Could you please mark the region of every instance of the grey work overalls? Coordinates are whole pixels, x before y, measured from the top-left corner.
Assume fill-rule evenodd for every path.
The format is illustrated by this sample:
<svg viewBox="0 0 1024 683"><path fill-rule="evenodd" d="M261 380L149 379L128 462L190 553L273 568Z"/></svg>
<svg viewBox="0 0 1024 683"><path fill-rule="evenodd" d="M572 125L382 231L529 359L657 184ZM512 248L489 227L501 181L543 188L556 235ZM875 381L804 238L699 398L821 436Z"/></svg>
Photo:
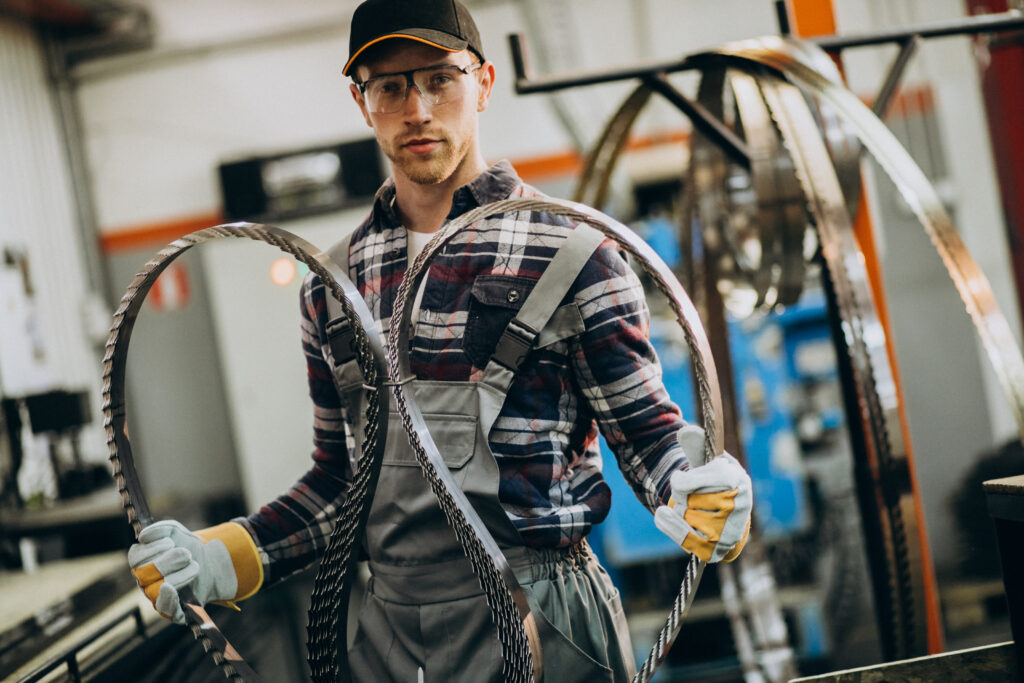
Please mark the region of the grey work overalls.
<svg viewBox="0 0 1024 683"><path fill-rule="evenodd" d="M444 682L501 680L502 656L491 614L473 571L417 463L391 396L388 433L383 463L366 528L365 541L371 576L349 659L355 681L420 680ZM618 593L584 541L571 549L541 550L526 547L498 500L498 467L487 441L515 372L497 359L511 354L521 360L527 350L507 328L479 382L411 380L406 386L417 401L444 461L504 552L526 594L538 624L543 652L543 679L548 682L631 680L635 667L627 627ZM598 232L582 225L588 236L575 229L523 303L515 320L533 320L540 346L582 332L582 320L573 303L554 311L601 240ZM333 366L357 442L362 440L362 378L353 359ZM348 273L348 238L330 250L331 257ZM520 301L522 284L509 279L506 302ZM558 321L578 319L579 329ZM329 311L340 311L328 295Z"/></svg>

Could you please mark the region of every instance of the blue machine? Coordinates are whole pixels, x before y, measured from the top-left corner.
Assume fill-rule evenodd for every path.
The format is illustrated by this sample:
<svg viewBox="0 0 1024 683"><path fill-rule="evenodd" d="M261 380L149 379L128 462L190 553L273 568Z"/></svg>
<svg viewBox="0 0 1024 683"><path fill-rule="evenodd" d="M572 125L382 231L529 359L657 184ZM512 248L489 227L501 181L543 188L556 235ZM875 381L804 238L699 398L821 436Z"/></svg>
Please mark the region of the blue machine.
<svg viewBox="0 0 1024 683"><path fill-rule="evenodd" d="M798 420L807 413L806 389L807 382L836 382L834 353L821 292L807 292L799 303L779 313L754 316L743 321L729 320L728 325L745 462L754 484L755 520L762 540L769 542L806 531L813 522L800 437L797 432ZM618 469L615 458L602 439L601 446L605 466L603 474L612 492L612 505L608 518L590 534L591 543L615 580L618 568L682 555L683 551L655 528L651 514L642 506ZM694 416L695 397L687 350L675 319L653 318L651 325L651 341L662 363L666 388L687 419ZM637 230L670 263L678 257L673 228L668 222L647 221ZM823 406L814 416L822 430L842 424L843 416L840 404Z"/></svg>
<svg viewBox="0 0 1024 683"><path fill-rule="evenodd" d="M767 544L805 536L815 521L805 463L806 434L800 433L800 425L811 422L821 435L842 427L843 415L836 393L834 401L813 401L814 386L835 386L838 382L823 296L811 294L784 312L728 323L741 433L746 465L754 486L754 516L761 540ZM592 530L589 541L627 602L634 593L644 594L646 588L629 569L685 555L684 551L656 528L651 513L640 503L618 469L615 458L602 440L605 479L612 491L612 505L607 519ZM676 320L652 320L651 340L662 362L665 386L688 419L694 416L695 399L689 360ZM828 651L821 602L813 600L791 607L798 656L810 659L823 656ZM637 657L644 657L647 644L641 635ZM658 680L675 680L667 669Z"/></svg>
<svg viewBox="0 0 1024 683"><path fill-rule="evenodd" d="M591 544L615 580L615 567L646 562L683 554L683 550L655 527L651 513L642 505L620 471L615 458L602 437L601 449L604 466L603 474L612 492L612 505L608 517L592 531L589 537ZM684 344L669 337L669 326L679 327L674 320L653 320L651 336L663 367L665 385L670 395L686 414L689 406L696 405L687 350Z"/></svg>
<svg viewBox="0 0 1024 683"><path fill-rule="evenodd" d="M754 483L755 513L761 536L765 540L798 533L806 529L811 521L801 452L789 399L794 391L791 359L783 325L776 316L764 316L742 322L730 321L729 326L742 436L748 470ZM608 566L619 567L680 555L684 552L654 526L651 515L638 500L618 469L614 456L602 440L601 448L605 466L603 474L612 492L612 506L608 518L591 533L591 543ZM666 389L688 418L694 415L695 398L688 355L679 337L675 320L656 320L652 322L651 340L661 360Z"/></svg>

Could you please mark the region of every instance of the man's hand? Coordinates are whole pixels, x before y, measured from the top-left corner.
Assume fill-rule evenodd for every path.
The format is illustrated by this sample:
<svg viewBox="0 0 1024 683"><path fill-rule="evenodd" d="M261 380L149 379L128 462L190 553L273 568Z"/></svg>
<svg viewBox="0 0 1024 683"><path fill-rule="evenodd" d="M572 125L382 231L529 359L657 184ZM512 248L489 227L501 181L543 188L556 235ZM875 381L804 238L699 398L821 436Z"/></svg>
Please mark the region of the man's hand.
<svg viewBox="0 0 1024 683"><path fill-rule="evenodd" d="M128 553L129 563L139 585L161 615L179 624L186 622L177 591L189 585L200 604L222 600L234 608L233 601L248 598L259 589L263 580L262 564L252 537L238 524L229 522L193 533L176 521L163 521L152 524L141 531L137 543L131 546Z"/></svg>
<svg viewBox="0 0 1024 683"><path fill-rule="evenodd" d="M659 507L655 513L655 523L658 528L686 550L706 562L731 561L737 557L745 544L749 533L752 504L752 489L750 477L733 456L724 453L705 465L673 473L670 480L671 497L667 505ZM679 430L678 439L690 462L700 462L704 446L704 432L699 426L689 425Z"/></svg>

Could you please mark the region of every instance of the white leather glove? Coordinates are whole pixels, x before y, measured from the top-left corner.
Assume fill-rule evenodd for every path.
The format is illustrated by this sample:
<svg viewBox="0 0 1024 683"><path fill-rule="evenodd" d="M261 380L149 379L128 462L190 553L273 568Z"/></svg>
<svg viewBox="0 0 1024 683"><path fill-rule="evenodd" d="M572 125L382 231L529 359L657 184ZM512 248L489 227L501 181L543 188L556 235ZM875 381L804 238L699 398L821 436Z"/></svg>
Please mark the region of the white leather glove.
<svg viewBox="0 0 1024 683"><path fill-rule="evenodd" d="M659 507L655 512L655 523L658 528L686 550L706 562L731 561L737 557L745 544L749 533L752 504L752 485L748 474L733 456L723 453L706 464L689 470L673 472L670 479L671 497L667 505ZM690 462L700 462L703 458L705 431L696 425L688 425L679 431L678 440Z"/></svg>
<svg viewBox="0 0 1024 683"><path fill-rule="evenodd" d="M230 522L192 533L175 520L155 522L141 531L137 541L128 551L128 559L137 582L161 615L179 624L186 623L178 592L182 587L190 586L197 600L202 604L220 601L238 609L232 602L249 597L259 590L263 580L263 569L255 543L243 526Z"/></svg>

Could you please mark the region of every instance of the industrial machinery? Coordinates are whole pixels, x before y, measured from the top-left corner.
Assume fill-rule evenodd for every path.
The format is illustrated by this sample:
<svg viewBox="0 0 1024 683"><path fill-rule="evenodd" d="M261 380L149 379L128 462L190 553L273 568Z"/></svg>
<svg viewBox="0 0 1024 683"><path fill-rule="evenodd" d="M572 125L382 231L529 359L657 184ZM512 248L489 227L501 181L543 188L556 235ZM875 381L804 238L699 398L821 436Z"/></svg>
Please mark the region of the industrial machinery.
<svg viewBox="0 0 1024 683"><path fill-rule="evenodd" d="M637 231L647 243L633 243L601 217L565 203L559 210L617 236L651 286L673 292L666 270L651 266L650 251L661 255L691 295L708 332L707 344L695 343L693 331L675 329L688 315L652 302L652 339L663 362L670 391L678 403L692 402L708 428L710 452L728 450L745 460L756 482L758 505L753 540L736 567L718 567L694 602L702 566L689 561L680 579L681 552L656 532L624 483L607 474L617 502L595 542L638 615L657 614L637 628L655 645L640 680L648 680L663 659L666 674L675 669L671 643L687 619L729 634L746 680L784 680L834 649L864 646L890 661L941 650L937 595L915 490L914 470L896 374L884 324L851 219L860 192L859 159L866 149L894 181L936 246L982 338L1022 428L1024 424L1024 363L981 273L965 250L934 190L885 127L843 86L828 56L813 44L770 38L734 44L669 63L561 77L533 77L520 42L513 43L519 93L539 92L622 79L642 81L605 128L585 165L576 199L603 207L618 159L638 114L657 93L693 120L689 168L681 172L668 211L638 216ZM241 236L271 242L327 275L329 267L280 231L245 224L235 232L221 227L176 243L144 268L114 319L105 377L108 443L126 513L136 532L150 517L132 464L124 421L124 352L141 300L167 263L193 244L216 237ZM527 681L534 666L521 602L485 535L436 465L412 402L399 403L418 458L472 559L502 628L502 644L513 675ZM317 681L337 679L340 612L355 558L350 549L373 486L374 448L368 448L351 503L344 510L313 590L309 655ZM896 41L902 49L875 103L876 114L884 111L915 45L922 37L1023 27L1024 19L1014 14L876 36L818 42L833 51L873 40ZM200 606L189 605L191 630L225 678L257 680L255 675ZM381 350L355 330L368 397L385 393ZM679 92L665 75L680 70L699 70L701 79L695 100ZM262 159L281 181L282 215L289 215L295 194L280 159ZM871 602L878 635L869 644L856 639L868 615ZM734 664L697 659L698 672L713 677ZM811 551L826 534L841 539L816 557ZM403 358L388 357L394 379L401 376ZM662 628L662 605L675 599L668 624ZM126 614L138 623L137 641L146 638L138 611ZM73 655L47 665L73 667ZM331 193L325 204L339 205L339 195ZM15 412L5 411L5 423L13 425Z"/></svg>
<svg viewBox="0 0 1024 683"><path fill-rule="evenodd" d="M653 93L660 94L690 118L693 125L689 168L680 185L682 197L675 217L682 275L702 312L720 369L727 417L727 449L741 454L750 443L751 416L740 334L729 327L726 315L749 320L798 303L809 288L824 304L817 334L797 312L786 313L808 345L801 350L791 341L790 380L806 375L805 391L822 396L821 346L810 341L830 326L852 468L883 660L893 660L942 651L942 638L937 591L917 494L909 438L884 318L875 304L878 294L852 223L860 192L859 158L866 149L898 188L939 253L967 309L1024 433L1024 367L1020 351L985 279L962 244L936 192L884 124L843 86L830 57L813 44L772 38L738 43L677 61L589 73L535 77L529 70L522 37L510 39L521 94L634 78L641 82L612 118L587 159L576 197L600 206L607 197L612 174L633 124ZM939 25L879 35L817 41L829 51L881 42L897 42L901 49L874 103L875 114L885 112L916 44L926 37L1021 27L1022 17L1012 12L951 25ZM745 595L747 605L762 603L763 609L749 608L746 623L732 618L734 642L746 676L754 669L776 681L785 650L758 621L780 624L777 601ZM788 432L810 444L820 440L826 425L836 425L837 405L789 416ZM696 101L690 99L669 82L666 74L686 70L702 74ZM746 452L752 475L760 470L764 455ZM765 556L754 551L738 563L762 564ZM723 597L736 591L727 572L723 577ZM773 521L761 514L756 520L770 530ZM615 543L605 550L614 559Z"/></svg>

